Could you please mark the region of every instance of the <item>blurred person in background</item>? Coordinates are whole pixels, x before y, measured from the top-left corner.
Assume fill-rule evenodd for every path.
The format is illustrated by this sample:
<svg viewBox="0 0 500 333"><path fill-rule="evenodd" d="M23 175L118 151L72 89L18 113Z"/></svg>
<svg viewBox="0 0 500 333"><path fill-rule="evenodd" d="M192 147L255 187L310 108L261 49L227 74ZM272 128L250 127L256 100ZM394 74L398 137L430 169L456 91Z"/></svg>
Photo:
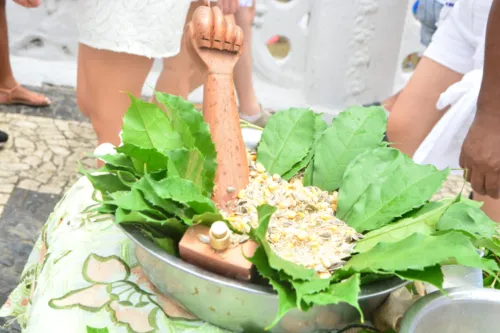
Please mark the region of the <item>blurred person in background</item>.
<svg viewBox="0 0 500 333"><path fill-rule="evenodd" d="M500 57L500 0L458 0L449 17L442 21L415 72L393 107L389 117L387 136L390 142L395 142L394 146L409 156L413 156L423 142L445 114L457 105L467 107L467 109L456 108L452 110L466 113L472 111L473 116L472 123L465 128L466 138L445 143L449 150L457 151L455 164L467 169L466 175L474 190L473 199L484 203L482 209L493 221L500 222L500 124L500 67L497 62ZM458 101L450 103L450 109L438 110L437 104L445 91ZM450 87L459 85L460 89L447 92ZM472 101L473 105L461 103L467 101Z"/></svg>
<svg viewBox="0 0 500 333"><path fill-rule="evenodd" d="M6 0L0 0L0 104L6 105L21 104L36 107L41 107L50 105L50 100L44 96L33 92L21 86L15 79L12 70L10 62L7 21L6 14ZM28 8L33 8L40 5L40 0L17 0L16 2ZM8 134L0 130L0 149L8 140Z"/></svg>
<svg viewBox="0 0 500 333"><path fill-rule="evenodd" d="M267 123L272 113L273 112L262 107L257 98L254 87L252 67L252 30L255 14L255 0L238 0L236 6L237 10L234 14L234 18L228 18L229 21L234 21L243 31L245 41L243 51L241 57L235 67L234 74L234 81L239 103L239 110L240 118L260 127L264 127ZM188 53L181 48L181 52L177 56L170 58L164 60L164 69L158 81L157 90L159 91L181 96L186 99L191 92L203 84L204 80L201 73L195 67ZM218 1L212 5L218 5L225 15L232 15L235 6L228 1ZM186 25L191 19L193 10L191 10L186 18Z"/></svg>

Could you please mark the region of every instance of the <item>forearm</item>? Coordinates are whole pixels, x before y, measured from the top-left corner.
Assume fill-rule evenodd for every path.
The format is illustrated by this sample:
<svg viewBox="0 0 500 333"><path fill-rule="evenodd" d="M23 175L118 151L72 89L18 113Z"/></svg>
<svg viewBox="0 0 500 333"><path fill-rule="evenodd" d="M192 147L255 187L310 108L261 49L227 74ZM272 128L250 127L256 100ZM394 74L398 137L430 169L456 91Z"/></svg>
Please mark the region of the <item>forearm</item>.
<svg viewBox="0 0 500 333"><path fill-rule="evenodd" d="M478 101L478 114L492 116L496 116L500 117L500 68L499 64L500 54L500 0L493 0L493 3L489 17L487 29L485 51L485 56L483 80Z"/></svg>

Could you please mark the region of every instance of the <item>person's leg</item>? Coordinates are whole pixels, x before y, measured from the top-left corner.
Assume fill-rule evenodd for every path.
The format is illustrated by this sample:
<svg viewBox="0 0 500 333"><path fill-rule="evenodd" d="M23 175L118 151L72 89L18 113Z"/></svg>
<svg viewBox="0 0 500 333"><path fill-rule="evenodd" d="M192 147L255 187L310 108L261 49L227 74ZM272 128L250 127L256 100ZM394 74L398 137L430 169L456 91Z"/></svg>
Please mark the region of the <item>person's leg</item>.
<svg viewBox="0 0 500 333"><path fill-rule="evenodd" d="M179 96L185 99L187 99L190 92L203 84L203 77L199 70L192 61L185 47L184 42L182 42L180 52L176 56L164 59L162 72L160 74L155 88L157 91ZM186 25L190 22L195 9L201 4L198 2L192 2L186 17Z"/></svg>
<svg viewBox="0 0 500 333"><path fill-rule="evenodd" d="M399 149L407 155L412 156L422 142L442 116L444 112L436 109L436 104L441 94L449 87L461 79L462 75L424 56L408 84L402 92L393 107L390 113L387 129L387 136L393 146Z"/></svg>
<svg viewBox="0 0 500 333"><path fill-rule="evenodd" d="M6 14L6 0L0 0L0 104L10 103L13 102L37 106L44 106L50 104L50 100L43 96L30 91L18 85L13 75L10 62L7 21Z"/></svg>
<svg viewBox="0 0 500 333"><path fill-rule="evenodd" d="M235 86L239 102L239 109L240 113L243 117L248 116L258 116L261 111L261 108L255 93L253 81L252 62L252 28L255 15L255 0L252 7L240 7L235 14L235 18L236 24L242 28L244 36L244 46L241 57L235 67L234 74Z"/></svg>
<svg viewBox="0 0 500 333"><path fill-rule="evenodd" d="M98 50L80 43L79 47L78 64L77 97L78 105L83 113L90 118L98 139L98 144L109 143L116 145L120 143L119 135L122 125L122 119L130 104L129 96L124 92L129 92L136 97L140 96L143 85L152 66L153 60L140 56L103 50Z"/></svg>

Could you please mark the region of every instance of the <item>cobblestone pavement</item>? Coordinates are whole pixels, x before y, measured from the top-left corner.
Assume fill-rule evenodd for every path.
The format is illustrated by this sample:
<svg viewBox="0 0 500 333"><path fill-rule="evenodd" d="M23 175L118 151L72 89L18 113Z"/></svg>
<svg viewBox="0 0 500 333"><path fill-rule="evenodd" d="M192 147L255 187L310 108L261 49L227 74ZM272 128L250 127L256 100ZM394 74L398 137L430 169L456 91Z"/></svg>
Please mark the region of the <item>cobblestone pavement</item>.
<svg viewBox="0 0 500 333"><path fill-rule="evenodd" d="M94 150L96 139L91 126L80 113L76 105L74 90L70 88L43 86L40 90L50 96L54 106L36 109L22 106L0 106L0 129L9 132L10 140L4 149L0 150L0 303L2 303L15 285L33 245L47 217L61 196L77 179L78 160L88 167L93 167L94 160L86 156ZM464 183L461 177L451 177L437 197L457 195Z"/></svg>

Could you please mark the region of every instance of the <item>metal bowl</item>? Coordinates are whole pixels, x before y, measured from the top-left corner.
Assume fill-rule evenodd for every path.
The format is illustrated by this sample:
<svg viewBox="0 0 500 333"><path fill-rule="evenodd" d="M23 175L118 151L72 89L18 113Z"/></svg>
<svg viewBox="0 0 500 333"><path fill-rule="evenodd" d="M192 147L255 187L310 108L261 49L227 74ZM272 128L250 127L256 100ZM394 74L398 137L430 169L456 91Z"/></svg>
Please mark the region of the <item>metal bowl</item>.
<svg viewBox="0 0 500 333"><path fill-rule="evenodd" d="M223 277L187 263L176 257L169 255L142 234L139 230L132 226L121 225L122 229L136 243L136 256L146 275L159 291L176 299L197 317L215 325L237 332L263 332L264 328L273 322L278 310L278 297L271 289L263 286L245 283ZM330 330L343 328L348 324L359 321L359 314L354 308L344 302L338 305L324 306L317 306L306 312L295 310L288 313L270 332L277 333L312 333L321 330ZM386 299L391 292L404 286L406 282L396 278L376 282L363 287L359 301L365 315L369 318L371 313Z"/></svg>
<svg viewBox="0 0 500 333"><path fill-rule="evenodd" d="M499 333L498 320L498 315L500 312L500 291L492 289L474 288L456 288L446 290L447 295L443 295L440 291L435 292L424 297L415 303L407 312L402 322L400 333Z"/></svg>

